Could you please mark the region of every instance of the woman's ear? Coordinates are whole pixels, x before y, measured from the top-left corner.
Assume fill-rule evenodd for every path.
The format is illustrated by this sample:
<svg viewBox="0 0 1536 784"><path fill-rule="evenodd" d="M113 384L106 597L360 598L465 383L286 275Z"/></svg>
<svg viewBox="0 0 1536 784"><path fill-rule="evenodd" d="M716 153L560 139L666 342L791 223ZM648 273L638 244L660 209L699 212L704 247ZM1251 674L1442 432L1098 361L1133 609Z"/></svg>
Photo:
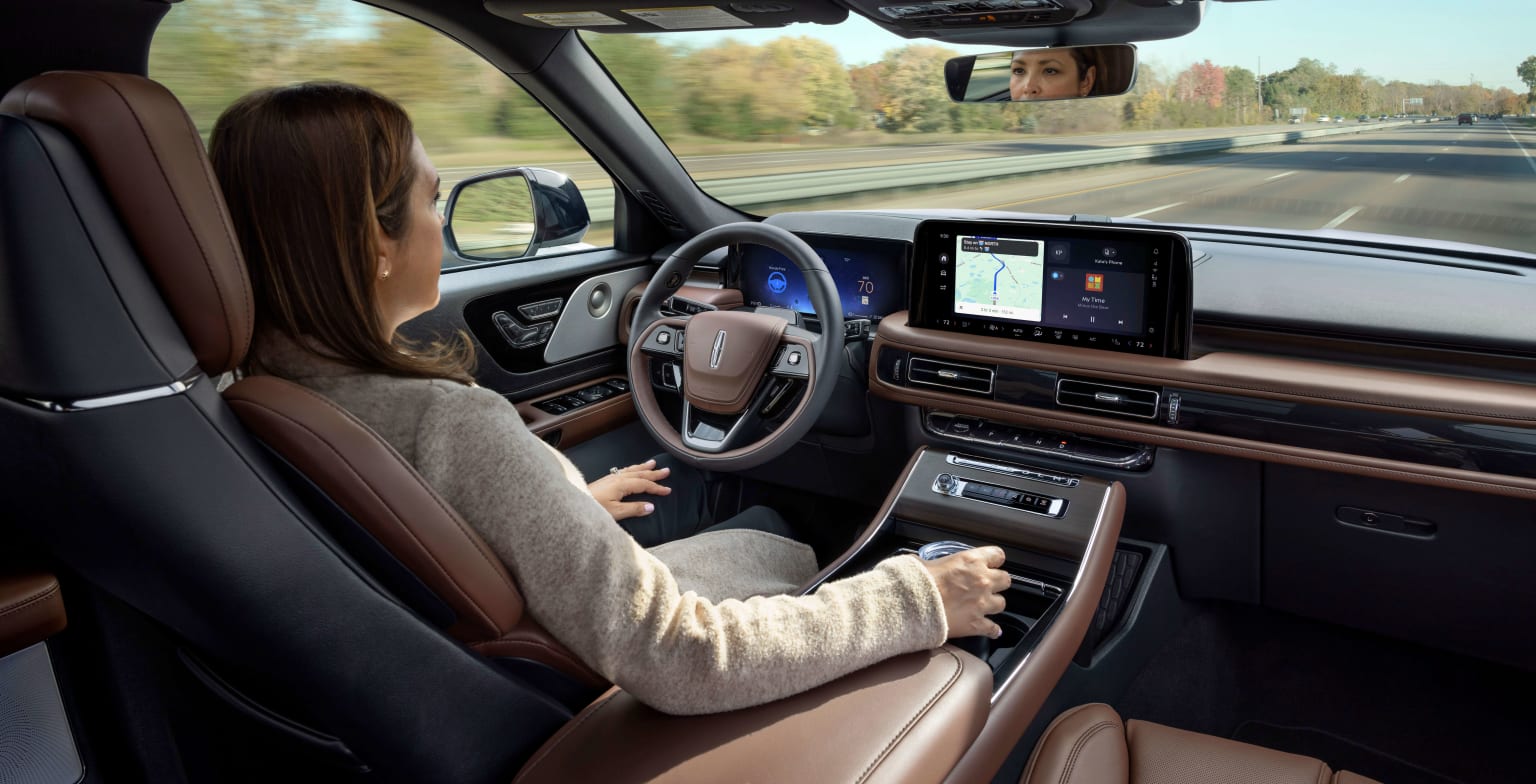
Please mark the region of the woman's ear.
<svg viewBox="0 0 1536 784"><path fill-rule="evenodd" d="M1087 97L1092 91L1096 76L1096 66L1089 66L1086 71L1083 78L1080 82L1079 97Z"/></svg>
<svg viewBox="0 0 1536 784"><path fill-rule="evenodd" d="M381 225L376 221L373 227L373 231L375 235L375 247L378 254L375 272L375 277L379 279L387 278L398 249L399 243L385 233Z"/></svg>

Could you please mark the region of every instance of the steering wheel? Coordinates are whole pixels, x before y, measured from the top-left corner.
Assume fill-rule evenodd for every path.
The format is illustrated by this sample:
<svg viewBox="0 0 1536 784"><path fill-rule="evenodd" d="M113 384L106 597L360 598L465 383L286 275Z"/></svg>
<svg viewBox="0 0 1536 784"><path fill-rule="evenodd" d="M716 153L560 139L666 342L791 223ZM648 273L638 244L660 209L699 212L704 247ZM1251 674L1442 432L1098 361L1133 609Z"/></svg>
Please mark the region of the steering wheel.
<svg viewBox="0 0 1536 784"><path fill-rule="evenodd" d="M635 311L628 347L629 380L639 417L653 437L672 454L690 465L714 470L737 471L757 466L785 452L812 427L830 398L837 379L836 362L844 343L843 313L836 286L822 259L803 240L783 228L755 222L738 222L709 229L686 242L664 262L643 293ZM700 258L711 252L738 243L758 244L778 252L795 263L804 278L821 328L820 334L795 326L778 316L740 311L705 311L692 316L663 316L660 306L680 288ZM674 427L663 413L652 384L654 362L666 388L675 388L683 397L681 427ZM783 416L776 428L754 441L747 440ZM798 403L784 416L784 402L799 394Z"/></svg>

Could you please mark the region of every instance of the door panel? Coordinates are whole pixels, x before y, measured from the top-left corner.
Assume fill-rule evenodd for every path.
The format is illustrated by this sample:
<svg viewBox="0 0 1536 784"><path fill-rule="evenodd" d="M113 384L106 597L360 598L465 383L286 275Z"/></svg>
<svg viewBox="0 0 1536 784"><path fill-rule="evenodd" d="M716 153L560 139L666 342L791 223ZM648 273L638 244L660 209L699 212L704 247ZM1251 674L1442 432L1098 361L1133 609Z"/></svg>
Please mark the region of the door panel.
<svg viewBox="0 0 1536 784"><path fill-rule="evenodd" d="M655 268L650 259L642 255L604 249L447 271L441 276L439 306L401 328L411 338L430 340L465 330L477 345L476 381L518 402L545 397L569 387L625 373L623 345L618 340L618 301L594 318L588 310L591 292L606 281L612 296L618 299L631 285L649 278ZM519 337L540 325L548 325L518 348L508 336ZM526 306L537 306L559 299L559 310L551 316ZM551 363L547 353L558 336L556 360ZM496 313L504 313L503 326L498 326ZM628 282L620 289L613 281ZM508 317L516 322L506 326Z"/></svg>
<svg viewBox="0 0 1536 784"><path fill-rule="evenodd" d="M655 268L647 257L610 250L597 250L445 272L440 281L441 300L438 307L402 328L411 337L425 341L466 331L476 346L478 383L515 401L529 429L552 444L565 447L600 436L635 420L620 333L624 294L649 280Z"/></svg>

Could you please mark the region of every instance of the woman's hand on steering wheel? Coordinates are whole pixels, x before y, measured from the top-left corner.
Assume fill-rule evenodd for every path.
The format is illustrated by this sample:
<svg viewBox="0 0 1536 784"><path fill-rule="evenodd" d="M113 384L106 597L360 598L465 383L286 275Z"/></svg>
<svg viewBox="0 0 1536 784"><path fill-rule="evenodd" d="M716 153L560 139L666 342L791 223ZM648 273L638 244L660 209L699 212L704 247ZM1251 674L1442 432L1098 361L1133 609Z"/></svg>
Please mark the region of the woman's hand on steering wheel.
<svg viewBox="0 0 1536 784"><path fill-rule="evenodd" d="M670 475L670 468L655 469L656 460L652 459L640 464L611 469L609 474L589 484L588 489L592 495L616 521L647 515L654 511L654 505L648 502L624 502L625 497L642 494L664 496L671 493L671 488L658 483Z"/></svg>

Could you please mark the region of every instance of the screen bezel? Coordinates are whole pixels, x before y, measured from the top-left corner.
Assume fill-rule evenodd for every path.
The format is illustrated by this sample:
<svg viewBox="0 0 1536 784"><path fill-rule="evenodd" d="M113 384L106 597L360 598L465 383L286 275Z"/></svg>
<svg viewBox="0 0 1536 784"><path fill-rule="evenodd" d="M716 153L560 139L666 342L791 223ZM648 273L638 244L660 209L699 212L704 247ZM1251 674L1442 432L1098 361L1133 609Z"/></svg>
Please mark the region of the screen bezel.
<svg viewBox="0 0 1536 784"><path fill-rule="evenodd" d="M872 323L877 323L886 316L910 307L913 293L912 280L913 243L901 239L854 237L797 231L792 232L815 250L840 247L858 250L876 250L881 253L887 253L899 260L898 278L905 289L897 299L898 307L888 313L870 319ZM734 246L725 268L725 280L728 287L742 292L744 302L748 302L750 297L743 284L746 249L751 245L747 243L742 243ZM800 314L817 321L819 314Z"/></svg>
<svg viewBox="0 0 1536 784"><path fill-rule="evenodd" d="M1107 226L1075 226L1029 221L983 221L927 220L918 225L909 284L912 326L939 330L1153 356L1187 358L1192 317L1191 250L1187 239L1179 233L1161 230ZM977 235L1024 239L1130 242L1143 242L1167 260L1166 283L1153 290L1150 278L1143 304L1144 322L1141 336L1128 339L1125 334L1079 329L1065 329L1047 325L955 313L952 289L940 290L953 282L940 276L940 254L953 254L956 236Z"/></svg>

